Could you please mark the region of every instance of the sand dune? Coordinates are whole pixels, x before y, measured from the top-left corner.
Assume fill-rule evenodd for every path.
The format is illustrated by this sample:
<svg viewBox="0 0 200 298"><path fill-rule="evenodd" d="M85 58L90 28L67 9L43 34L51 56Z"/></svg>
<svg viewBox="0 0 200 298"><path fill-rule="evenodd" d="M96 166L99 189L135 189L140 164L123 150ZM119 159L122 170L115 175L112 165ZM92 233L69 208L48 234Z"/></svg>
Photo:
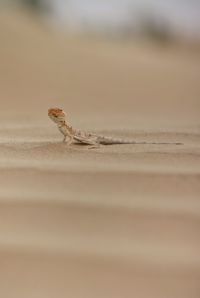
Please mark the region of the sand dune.
<svg viewBox="0 0 200 298"><path fill-rule="evenodd" d="M127 145L109 146L88 151L87 146L74 145L70 149L56 139L43 141L40 135L36 138L30 131L21 128L12 141L8 142L8 136L2 137L0 159L1 170L0 175L1 186L0 199L0 250L1 268L0 273L2 284L1 295L8 297L27 297L30 293L34 297L62 297L63 293L75 297L131 297L135 294L140 297L199 297L200 260L199 256L200 244L199 238L200 216L200 143L196 135L188 139L188 134L160 133L151 133L155 139L184 141L184 145ZM137 139L145 138L145 134L136 134ZM12 135L11 128L8 135Z"/></svg>
<svg viewBox="0 0 200 298"><path fill-rule="evenodd" d="M0 296L7 298L85 297L90 298L133 298L199 298L200 292L200 235L200 121L199 55L193 52L181 50L175 46L164 49L146 44L123 44L99 40L89 40L85 38L58 36L32 17L15 12L1 12L0 17L0 76L1 83L0 98L1 105L0 114L1 123L0 128ZM181 142L183 145L125 145L107 146L92 150L76 144L69 148L61 142L62 137L47 116L47 109L51 106L61 106L66 110L68 119L77 127L106 135L150 142Z"/></svg>

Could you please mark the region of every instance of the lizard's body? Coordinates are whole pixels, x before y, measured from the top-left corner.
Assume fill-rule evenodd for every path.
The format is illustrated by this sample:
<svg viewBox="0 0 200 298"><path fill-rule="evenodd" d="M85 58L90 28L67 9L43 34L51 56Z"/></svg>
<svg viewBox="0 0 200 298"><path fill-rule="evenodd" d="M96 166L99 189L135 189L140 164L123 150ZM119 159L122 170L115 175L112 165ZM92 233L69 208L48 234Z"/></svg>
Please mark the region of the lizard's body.
<svg viewBox="0 0 200 298"><path fill-rule="evenodd" d="M68 139L67 144L70 145L74 140L81 143L93 146L105 145L120 144L175 144L177 145L182 143L169 143L147 142L136 142L132 140L128 140L116 139L109 137L107 137L86 132L75 129L67 123L65 117L65 112L62 110L57 108L53 108L48 110L48 114L52 121L54 121L57 125L59 130L64 136L63 142L64 140L64 143L67 137Z"/></svg>

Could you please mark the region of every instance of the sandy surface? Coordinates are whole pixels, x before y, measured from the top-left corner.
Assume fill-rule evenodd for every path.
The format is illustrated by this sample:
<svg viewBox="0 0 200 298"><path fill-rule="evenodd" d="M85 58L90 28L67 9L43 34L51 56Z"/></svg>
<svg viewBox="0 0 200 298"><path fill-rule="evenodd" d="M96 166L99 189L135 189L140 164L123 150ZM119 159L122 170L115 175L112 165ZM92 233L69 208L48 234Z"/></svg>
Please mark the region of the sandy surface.
<svg viewBox="0 0 200 298"><path fill-rule="evenodd" d="M1 84L0 95L0 287L0 296L4 298L52 298L56 297L89 298L200 298L200 115L199 54L176 48L163 49L149 45L122 44L59 36L31 18L14 13L0 12L0 80ZM60 142L62 138L54 125L47 117L47 109L54 106L64 107L73 125L102 134L133 139L137 141L182 142L184 145L119 145L90 150L86 146L74 145L70 148Z"/></svg>

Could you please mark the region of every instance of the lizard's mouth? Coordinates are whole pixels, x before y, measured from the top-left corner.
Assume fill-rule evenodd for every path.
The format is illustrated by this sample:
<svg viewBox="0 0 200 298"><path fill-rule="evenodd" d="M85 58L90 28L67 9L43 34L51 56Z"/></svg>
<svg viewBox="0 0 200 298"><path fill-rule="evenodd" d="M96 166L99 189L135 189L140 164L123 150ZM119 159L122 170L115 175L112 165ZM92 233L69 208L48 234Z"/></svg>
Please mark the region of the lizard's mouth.
<svg viewBox="0 0 200 298"><path fill-rule="evenodd" d="M57 124L64 122L65 122L65 117L64 116L60 116L49 114L48 113L49 118L54 122Z"/></svg>
<svg viewBox="0 0 200 298"><path fill-rule="evenodd" d="M50 114L48 114L49 117L53 122L58 123L59 121L58 117L54 115Z"/></svg>

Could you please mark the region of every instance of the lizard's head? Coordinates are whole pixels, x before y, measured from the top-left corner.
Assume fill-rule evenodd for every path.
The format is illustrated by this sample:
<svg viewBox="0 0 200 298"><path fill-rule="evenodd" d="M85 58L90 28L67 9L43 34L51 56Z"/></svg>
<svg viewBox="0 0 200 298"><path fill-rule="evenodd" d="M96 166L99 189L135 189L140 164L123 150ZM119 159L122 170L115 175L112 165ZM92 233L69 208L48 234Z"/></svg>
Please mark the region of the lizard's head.
<svg viewBox="0 0 200 298"><path fill-rule="evenodd" d="M62 109L56 108L50 108L48 111L48 115L52 121L53 121L58 124L59 123L61 123L65 121L65 113Z"/></svg>

